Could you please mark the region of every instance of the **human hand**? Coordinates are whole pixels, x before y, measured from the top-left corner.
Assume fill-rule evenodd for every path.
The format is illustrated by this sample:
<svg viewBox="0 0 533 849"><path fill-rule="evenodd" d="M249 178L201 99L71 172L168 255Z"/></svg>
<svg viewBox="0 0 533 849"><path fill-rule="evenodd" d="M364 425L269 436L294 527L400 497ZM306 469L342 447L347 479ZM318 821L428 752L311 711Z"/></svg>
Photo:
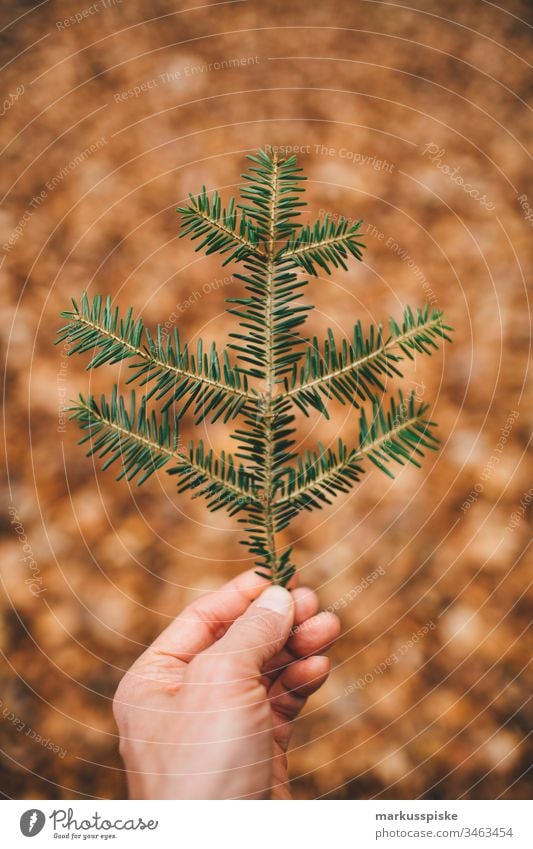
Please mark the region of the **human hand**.
<svg viewBox="0 0 533 849"><path fill-rule="evenodd" d="M294 721L309 696L323 684L329 672L329 660L320 654L339 634L338 617L325 611L317 615L318 600L314 592L305 588L289 590L273 586L250 570L188 606L137 660L119 683L113 706L120 737L120 751L126 767L130 797L160 799L290 799L286 752L291 737Z"/></svg>

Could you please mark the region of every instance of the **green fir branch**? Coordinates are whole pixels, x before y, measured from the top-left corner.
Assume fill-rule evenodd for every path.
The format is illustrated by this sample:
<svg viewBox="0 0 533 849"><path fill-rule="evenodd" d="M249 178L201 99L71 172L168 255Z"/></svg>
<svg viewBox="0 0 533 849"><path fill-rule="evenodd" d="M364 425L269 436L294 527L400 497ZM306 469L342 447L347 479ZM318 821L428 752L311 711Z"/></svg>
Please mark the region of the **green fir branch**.
<svg viewBox="0 0 533 849"><path fill-rule="evenodd" d="M275 502L277 508L303 508L308 510L331 503L331 498L340 493L347 493L365 472L364 461L366 457L389 476L395 477L385 464L391 460L402 465L408 462L420 467L417 457L424 457L424 450L435 450L439 440L430 432L435 423L424 418L428 405L416 406L414 393L406 402L400 390L398 399L391 398L386 411L379 401L373 401L372 416L370 422L364 410L361 411L359 440L358 448L349 449L339 437L336 452L319 444L318 451L307 451L303 457L297 457L297 467L288 469L278 485L280 495Z"/></svg>
<svg viewBox="0 0 533 849"><path fill-rule="evenodd" d="M220 197L215 190L211 200L204 185L199 196L190 195L190 204L176 208L182 217L180 238L188 236L193 240L201 239L195 251L204 250L206 255L216 253L229 255L222 264L223 266L232 261L242 260L250 255L265 256L258 243L258 231L247 218L245 213L240 214L232 197L227 209L223 208Z"/></svg>
<svg viewBox="0 0 533 849"><path fill-rule="evenodd" d="M436 450L440 440L430 431L436 427L436 423L424 417L430 405L421 403L417 406L414 392L406 401L400 389L398 396L389 400L389 406L386 410L377 400L372 403L372 415L370 419L364 410L361 411L358 455L369 459L373 464L390 477L395 477L387 465L390 461L403 465L407 462L420 468L419 458L423 458L426 450Z"/></svg>
<svg viewBox="0 0 533 849"><path fill-rule="evenodd" d="M297 166L296 156L292 156L286 159L278 158L277 153L269 154L264 151L259 151L256 156L251 155L247 158L253 163L248 172L242 175L247 182L241 191L241 196L247 203L239 205L240 210L253 221L264 250L273 260L278 244L289 238L300 225L297 220L306 204L300 197L304 190L301 184L307 178L301 174L303 169Z"/></svg>
<svg viewBox="0 0 533 849"><path fill-rule="evenodd" d="M139 476L138 485L142 484L156 471L162 468L170 461L179 460L179 433L177 420L171 421L168 413L163 413L159 420L154 411L148 415L145 398L138 406L135 393L131 391L129 408L115 385L109 402L102 394L100 404L90 395L85 399L81 394L77 404L70 408L70 419L77 421L84 435L78 444L89 443L88 457L95 455L103 461L102 470L109 468L112 464L120 462L121 470L115 479L120 480L125 477L129 482Z"/></svg>
<svg viewBox="0 0 533 849"><path fill-rule="evenodd" d="M177 480L178 491L204 498L210 511L225 509L245 527L243 543L254 557L258 573L286 586L296 569L285 532L301 512L324 508L338 495L350 492L371 463L392 477L391 465L418 464L424 455L437 446L433 422L427 418L428 406L400 393L384 401L383 396L392 381L401 377L401 360L435 352L441 341L450 341L450 329L438 309L405 309L401 323L391 318L387 334L379 324L365 332L357 321L350 339L337 340L330 329L323 343L302 333L311 305L303 303L303 272L313 276L347 268L349 259L361 260L360 222L324 220L303 227L300 222L305 179L294 157L285 158L262 151L252 156L239 203L232 199L225 208L217 192L209 197L205 188L178 210L182 217L182 234L197 242L196 249L239 264L232 276L244 291L228 299L228 312L238 320L226 351L199 341L194 349L181 342L177 328L169 335L159 325L153 337L131 310L122 316L109 299L82 297L80 306L63 314L68 323L59 331L58 342L68 343L68 353L89 353L88 369L128 360L129 376L126 382L143 388L139 402L133 390L128 406L115 385L110 401L81 397L71 411L83 432L82 440L103 462L103 467L120 466L119 476L141 483L162 467ZM314 409L328 417L328 402L334 399L361 408L358 440L351 448L340 438L334 447L318 446L301 454L296 452L296 413ZM202 440L183 451L179 442L179 420L189 409L196 422L239 419L231 437L238 443L234 454L206 449ZM235 366L230 359L232 351L239 363ZM159 405L159 410L148 411L148 405Z"/></svg>
<svg viewBox="0 0 533 849"><path fill-rule="evenodd" d="M114 364L133 357L138 361L129 365L133 372L126 383L138 382L143 388L152 382L147 398L154 396L159 400L168 395L164 410L177 401L186 400L178 415L182 416L192 403L197 423L208 417L213 421L223 415L225 421L235 417L248 402L254 402L255 394L249 391L247 377L231 365L225 351L220 357L213 342L208 353L204 351L202 339L197 343L196 354L190 353L188 345L181 346L177 328L169 336L158 325L155 340L144 326L142 318L134 319L131 308L124 317L120 317L118 307L113 308L109 296L104 300L97 294L91 303L83 293L80 306L73 300L74 310L61 313L69 322L58 333L57 343L69 342L68 354L91 352L93 356L87 366L87 370L99 367L106 363Z"/></svg>
<svg viewBox="0 0 533 849"><path fill-rule="evenodd" d="M212 449L206 452L202 439L196 447L190 442L188 455L181 458L179 463L168 470L168 475L179 475L178 492L197 490L192 497L204 496L211 512L226 506L230 516L260 503L253 476L247 472L242 464L236 464L232 455L222 451L218 459Z"/></svg>
<svg viewBox="0 0 533 849"><path fill-rule="evenodd" d="M351 224L347 220L342 218L336 223L326 215L322 221L318 221L311 227L307 226L302 228L298 233L291 236L286 246L280 252L280 257L314 276L318 276L321 271L330 275L334 269L341 268L348 271L347 259L351 256L358 260L362 260L362 249L366 245L359 240L362 221Z"/></svg>
<svg viewBox="0 0 533 849"><path fill-rule="evenodd" d="M328 336L321 348L315 336L312 344L307 348L303 363L293 367L290 378L285 378L285 393L307 416L309 407L316 409L329 418L326 402L334 398L357 407L364 401L373 400L376 391L385 392L387 378L401 377L402 373L397 364L405 357L412 359L415 353L431 354L432 350L437 350L439 340L451 341L447 333L452 329L444 323L442 312L427 306L414 312L407 306L401 325L390 318L390 336L384 338L382 325L372 326L366 338L360 322L355 324L351 341L343 340L340 345L336 342L332 331L328 329Z"/></svg>
<svg viewBox="0 0 533 849"><path fill-rule="evenodd" d="M360 456L355 449L349 449L339 437L337 444L337 450L327 449L319 442L317 450L306 451L304 455L297 457L297 466L288 469L278 483L278 496L275 503L280 523L288 522L301 509L309 510L331 504L332 498L341 493L347 493L359 479L364 470L360 464Z"/></svg>

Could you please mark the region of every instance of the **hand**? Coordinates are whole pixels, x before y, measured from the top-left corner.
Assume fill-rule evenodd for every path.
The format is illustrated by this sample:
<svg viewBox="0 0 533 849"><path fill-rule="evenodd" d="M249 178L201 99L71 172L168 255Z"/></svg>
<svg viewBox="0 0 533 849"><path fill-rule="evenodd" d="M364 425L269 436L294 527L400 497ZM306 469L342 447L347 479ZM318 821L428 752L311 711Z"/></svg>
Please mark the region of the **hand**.
<svg viewBox="0 0 533 849"><path fill-rule="evenodd" d="M318 597L305 587L289 590L273 586L250 570L185 608L133 665L121 681L114 699L114 711L120 737L120 751L126 767L130 798L177 799L290 799L286 753L295 719L309 696L325 682L329 671L329 660L319 654L339 635L339 619L329 612L318 613Z"/></svg>

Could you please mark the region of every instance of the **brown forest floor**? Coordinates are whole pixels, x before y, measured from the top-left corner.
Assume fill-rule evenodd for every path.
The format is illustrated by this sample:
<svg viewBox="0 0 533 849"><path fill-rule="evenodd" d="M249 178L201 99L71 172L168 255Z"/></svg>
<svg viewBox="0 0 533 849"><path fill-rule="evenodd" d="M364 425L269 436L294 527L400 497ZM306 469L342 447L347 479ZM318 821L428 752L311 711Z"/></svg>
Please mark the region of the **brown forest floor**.
<svg viewBox="0 0 533 849"><path fill-rule="evenodd" d="M527 797L531 683L524 630L532 617L526 546L531 537L531 395L525 383L530 341L528 300L532 231L518 198L525 193L533 207L530 161L531 27L525 20L530 3L422 2L417 11L393 2L252 2L208 5L123 0L66 26L62 22L77 11L72 3L4 3L2 36L3 92L14 95L0 127L3 155L0 217L2 338L8 361L6 509L2 513L0 645L6 656L0 689L1 787L7 797L121 797L125 794L109 700L123 671L183 604L247 566L234 521L174 492L173 480L160 475L139 491L96 471L78 446L75 426L58 433L59 407L80 390L108 388L118 368L87 374L81 357L66 361L52 345L60 311L85 289L112 294L123 307L134 305L150 325L177 317L185 336L226 340L233 321L223 313L225 297L238 286L213 258L204 259L177 237L176 205L203 183L227 195L239 181L245 153L265 143L303 146L311 216L327 210L365 219L367 248L364 263L308 288L316 305L311 328L322 336L328 324L348 334L356 317L367 323L399 314L404 304L435 301L456 329L454 345L409 369L405 382L431 403L444 442L421 471L407 468L391 483L375 470L347 497L291 529L303 581L317 588L324 606L355 594L365 577L380 566L383 574L339 611L343 628L329 681L298 722L291 762L296 798ZM32 596L16 528L25 534L44 592ZM334 439L341 426L346 437L355 419L342 408L320 430L321 440ZM389 658L429 622L436 625L393 664ZM230 445L227 428L217 422L207 436L219 448ZM449 176L455 167L473 189L471 196ZM240 67L208 67L237 57ZM145 83L138 96L121 94ZM314 419L304 438L314 442ZM369 672L367 687L352 686Z"/></svg>

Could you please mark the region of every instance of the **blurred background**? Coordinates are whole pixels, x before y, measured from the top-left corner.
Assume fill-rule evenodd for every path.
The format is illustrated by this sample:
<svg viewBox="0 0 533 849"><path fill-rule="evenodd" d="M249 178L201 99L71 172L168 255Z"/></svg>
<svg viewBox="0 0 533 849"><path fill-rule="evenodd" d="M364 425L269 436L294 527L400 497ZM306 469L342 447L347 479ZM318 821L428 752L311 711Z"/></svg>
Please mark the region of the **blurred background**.
<svg viewBox="0 0 533 849"><path fill-rule="evenodd" d="M408 367L403 385L431 405L431 416L440 423L441 449L419 469L407 468L392 482L374 469L348 496L290 528L302 584L311 584L342 619L342 636L332 652L332 676L298 721L290 765L296 798L523 798L530 794L531 681L526 628L531 620L531 467L530 316L527 287L532 255L533 197L529 145L531 138L531 3L395 2L352 0L315 4L297 0L202 3L126 0L30 3L4 0L0 40L2 75L0 250L2 342L7 364L5 505L2 511L0 645L4 656L0 689L1 791L13 798L122 798L125 788L110 703L124 671L183 605L249 566L234 519L208 513L203 501L176 495L173 479L160 473L139 490L98 471L76 443L79 435L63 409L80 392L107 390L127 366L84 372L87 359L53 346L62 311L83 292L109 294L123 310L132 305L149 326L176 323L185 339L213 338L223 347L233 326L223 301L239 289L231 267L194 253L190 243L179 239L176 207L203 184L228 198L238 187L247 154L266 144L297 148L308 175L306 222L328 212L365 220L365 261L310 285L311 332L350 333L356 318L367 324L400 315L405 304L439 306L455 329L453 345ZM357 419L340 406L330 421L301 422L304 445L350 435ZM219 449L230 446L229 429L219 422L201 435Z"/></svg>

